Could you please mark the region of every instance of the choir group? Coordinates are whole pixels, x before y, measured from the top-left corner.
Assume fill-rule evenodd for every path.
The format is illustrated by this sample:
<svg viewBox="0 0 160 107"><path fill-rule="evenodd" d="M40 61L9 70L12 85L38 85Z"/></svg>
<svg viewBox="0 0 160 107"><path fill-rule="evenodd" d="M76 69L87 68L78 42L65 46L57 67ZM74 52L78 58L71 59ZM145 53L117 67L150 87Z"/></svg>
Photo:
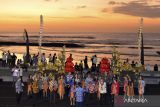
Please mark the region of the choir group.
<svg viewBox="0 0 160 107"><path fill-rule="evenodd" d="M49 72L35 72L34 74L30 74L27 81L27 94L29 98L35 98L36 100L41 99L49 101L50 103L54 103L54 104L58 101L64 101L64 99L68 99L70 102L70 106L83 107L84 103L88 105L92 104L97 103L101 106L106 106L107 104L112 105L114 104L114 97L119 96L120 88L121 87L123 88L124 98L125 99L133 99L134 95L135 95L134 90L135 83L131 77L127 75L124 77L123 81L120 80L118 75L114 74L110 71L108 60L105 58L102 59L100 66L100 72L97 72L96 69L92 71L84 72L88 66L88 61L85 57L84 64L84 69L76 68L76 63L73 67L73 62L72 55L70 55L67 59L65 65L65 72L61 73ZM145 82L142 77L139 77L138 84L139 99L140 98L144 98L143 95L144 94ZM96 66L96 56L94 56L92 60L92 67ZM16 81L23 82L18 79L19 80ZM18 85L16 85L16 86L18 90Z"/></svg>
<svg viewBox="0 0 160 107"><path fill-rule="evenodd" d="M101 105L112 104L113 102L113 97L119 95L120 85L120 83L117 76L115 75L111 76L111 74L108 74L106 78L105 76L98 74L91 74L89 73L84 76L80 74L76 73L75 74L70 72L67 74L62 74L54 75L43 73L45 74L40 73L36 73L33 75L29 75L28 81L27 82L28 86L27 91L28 96L33 96L40 99L45 99L50 101L50 103L55 103L58 99L63 101L64 97L65 97L69 99L70 101L70 105L73 106L78 103L82 103L86 100L89 104L91 104L95 102L99 103ZM134 96L134 83L131 78L128 76L124 77L123 88L124 94L124 98L132 99ZM139 97L142 98L144 93L145 83L141 76L138 82ZM81 90L77 88L81 88L82 92Z"/></svg>

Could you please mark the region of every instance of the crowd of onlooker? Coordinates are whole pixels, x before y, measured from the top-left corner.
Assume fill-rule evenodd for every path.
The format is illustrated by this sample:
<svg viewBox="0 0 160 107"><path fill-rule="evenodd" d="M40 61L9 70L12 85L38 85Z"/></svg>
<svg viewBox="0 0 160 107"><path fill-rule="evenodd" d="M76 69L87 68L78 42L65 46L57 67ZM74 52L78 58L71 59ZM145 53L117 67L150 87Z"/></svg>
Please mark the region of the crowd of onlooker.
<svg viewBox="0 0 160 107"><path fill-rule="evenodd" d="M10 67L14 67L16 63L17 57L15 54L16 53L12 53L11 55L10 51L6 51L8 52L3 52L2 55L2 67L8 67L6 66Z"/></svg>
<svg viewBox="0 0 160 107"><path fill-rule="evenodd" d="M1 64L2 67L8 67L12 68L16 65L22 65L26 63L26 57L27 59L26 54L24 54L22 59L18 59L15 53L12 53L9 51L2 53ZM82 60L78 62L80 63L76 62L75 61L75 65L74 65L76 70L80 70L82 71L84 69L91 69L93 71L97 71L100 65L100 62L98 62L98 59L96 55L93 55L90 59L88 56L84 56L86 57ZM45 53L42 53L42 54L40 57L39 54L40 53L36 54L30 55L30 59L29 62L27 62L29 65L30 66L36 66L37 68L39 59L39 57L41 61L43 65L47 65L49 63L54 64L58 58L58 57L55 52L53 55L51 54L48 55L48 58ZM145 69L145 71L158 71L158 64L156 64L153 66L153 70L151 70L150 64L146 64ZM124 64L122 65L129 64L132 66L130 67L138 67L140 66L139 63L133 61L130 63L128 59L122 63ZM90 68L88 62L91 61L92 63Z"/></svg>

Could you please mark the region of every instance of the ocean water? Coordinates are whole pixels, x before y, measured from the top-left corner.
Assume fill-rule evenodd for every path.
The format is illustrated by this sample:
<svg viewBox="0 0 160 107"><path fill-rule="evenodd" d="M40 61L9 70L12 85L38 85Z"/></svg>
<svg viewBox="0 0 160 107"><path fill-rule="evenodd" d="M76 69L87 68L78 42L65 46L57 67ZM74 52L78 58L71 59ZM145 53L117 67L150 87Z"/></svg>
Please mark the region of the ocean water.
<svg viewBox="0 0 160 107"><path fill-rule="evenodd" d="M42 42L45 43L65 43L63 44L71 43L78 44L83 46L85 47L77 48L70 48L66 47L66 51L67 57L71 52L73 55L74 61L77 62L84 59L84 56L88 56L90 57L95 54L98 56L98 61L100 61L102 57L106 57L110 59L113 47L114 45L120 53L121 55L121 60L124 60L128 58L131 62L133 60L138 61L138 51L137 46L138 42L138 34L136 33L100 33L102 32L96 33L65 33L61 32L63 33L44 33L43 36ZM149 64L153 66L155 64L156 64L160 65L160 55L156 52L160 51L160 33L144 33L145 60L145 64ZM23 33L24 32L20 33L0 33L0 42L12 41L13 42L24 42ZM15 52L20 57L18 58L22 58L22 54L26 53L25 52L25 46L0 46L0 52L10 50L11 52ZM52 54L57 53L57 54L63 49L60 47L42 47L42 51L46 53L47 55L50 53ZM29 37L30 41L38 44L39 34L37 33L29 33ZM38 51L38 46L31 46L30 49L31 54L39 52Z"/></svg>

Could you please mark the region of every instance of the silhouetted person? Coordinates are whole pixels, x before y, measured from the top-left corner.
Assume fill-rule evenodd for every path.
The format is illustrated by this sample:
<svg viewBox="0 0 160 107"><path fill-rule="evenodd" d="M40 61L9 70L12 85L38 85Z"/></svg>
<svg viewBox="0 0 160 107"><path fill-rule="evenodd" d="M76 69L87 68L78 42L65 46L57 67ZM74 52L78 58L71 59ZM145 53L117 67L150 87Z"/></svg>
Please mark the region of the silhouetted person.
<svg viewBox="0 0 160 107"><path fill-rule="evenodd" d="M83 63L81 59L81 62L79 64L79 70L82 75L83 67Z"/></svg>
<svg viewBox="0 0 160 107"><path fill-rule="evenodd" d="M55 62L56 58L56 54L55 52L52 59L53 65Z"/></svg>
<svg viewBox="0 0 160 107"><path fill-rule="evenodd" d="M87 71L88 69L88 58L89 57L85 56L84 63L84 67Z"/></svg>
<svg viewBox="0 0 160 107"><path fill-rule="evenodd" d="M150 64L147 64L146 67L146 71L149 72L150 72Z"/></svg>
<svg viewBox="0 0 160 107"><path fill-rule="evenodd" d="M154 71L158 72L158 65L156 63L154 66Z"/></svg>
<svg viewBox="0 0 160 107"><path fill-rule="evenodd" d="M7 64L10 68L11 65L11 62L12 58L10 52L11 51L8 51L7 56Z"/></svg>
<svg viewBox="0 0 160 107"><path fill-rule="evenodd" d="M17 57L14 52L13 55L10 57L12 58L11 63L12 67L15 66Z"/></svg>
<svg viewBox="0 0 160 107"><path fill-rule="evenodd" d="M2 67L5 67L6 65L6 53L4 51L2 54Z"/></svg>
<svg viewBox="0 0 160 107"><path fill-rule="evenodd" d="M133 69L135 66L135 62L133 60L131 65Z"/></svg>
<svg viewBox="0 0 160 107"><path fill-rule="evenodd" d="M79 71L79 67L76 61L74 68L75 67L76 72Z"/></svg>

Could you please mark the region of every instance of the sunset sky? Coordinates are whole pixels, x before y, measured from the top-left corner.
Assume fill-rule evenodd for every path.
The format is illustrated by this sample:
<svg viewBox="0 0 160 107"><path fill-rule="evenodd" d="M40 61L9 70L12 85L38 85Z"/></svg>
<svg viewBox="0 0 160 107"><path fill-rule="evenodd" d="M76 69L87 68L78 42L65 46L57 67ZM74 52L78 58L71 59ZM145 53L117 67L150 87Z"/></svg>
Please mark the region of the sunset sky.
<svg viewBox="0 0 160 107"><path fill-rule="evenodd" d="M31 32L39 32L39 17L41 13L44 17L45 32L136 32L139 25L139 21L140 17L144 17L144 32L160 32L160 0L0 0L0 32L21 32L25 28Z"/></svg>

